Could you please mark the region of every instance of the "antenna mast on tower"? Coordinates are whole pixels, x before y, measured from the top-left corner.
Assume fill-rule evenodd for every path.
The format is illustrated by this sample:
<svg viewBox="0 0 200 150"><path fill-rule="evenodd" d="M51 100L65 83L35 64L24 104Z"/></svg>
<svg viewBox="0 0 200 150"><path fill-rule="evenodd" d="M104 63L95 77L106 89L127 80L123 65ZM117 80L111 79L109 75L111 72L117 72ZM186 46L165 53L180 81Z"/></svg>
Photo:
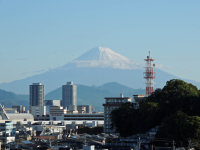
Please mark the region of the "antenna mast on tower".
<svg viewBox="0 0 200 150"><path fill-rule="evenodd" d="M145 66L144 78L146 79L146 84L145 82L146 86L146 96L147 96L151 95L154 90L154 81L153 81L155 78L155 74L154 70L155 64L153 64L154 58L153 60L150 56L150 50L149 52L149 56L148 54L147 59L144 59L146 63Z"/></svg>

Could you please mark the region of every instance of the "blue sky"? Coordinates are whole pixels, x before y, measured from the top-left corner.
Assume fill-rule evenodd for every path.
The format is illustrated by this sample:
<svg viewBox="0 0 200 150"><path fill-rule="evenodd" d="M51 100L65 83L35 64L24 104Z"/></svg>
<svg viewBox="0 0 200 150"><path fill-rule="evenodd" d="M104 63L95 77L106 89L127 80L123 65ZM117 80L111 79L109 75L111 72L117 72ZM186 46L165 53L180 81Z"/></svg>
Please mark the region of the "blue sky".
<svg viewBox="0 0 200 150"><path fill-rule="evenodd" d="M156 59L156 64L161 65L165 71L180 77L195 80L200 82L200 72L198 66L200 63L200 1L198 0L142 0L49 0L0 0L0 65L1 75L0 82L7 82L20 79L37 74L46 70L61 66L71 61L92 48L99 46L108 47L117 52L137 62L142 62L150 49L153 57Z"/></svg>

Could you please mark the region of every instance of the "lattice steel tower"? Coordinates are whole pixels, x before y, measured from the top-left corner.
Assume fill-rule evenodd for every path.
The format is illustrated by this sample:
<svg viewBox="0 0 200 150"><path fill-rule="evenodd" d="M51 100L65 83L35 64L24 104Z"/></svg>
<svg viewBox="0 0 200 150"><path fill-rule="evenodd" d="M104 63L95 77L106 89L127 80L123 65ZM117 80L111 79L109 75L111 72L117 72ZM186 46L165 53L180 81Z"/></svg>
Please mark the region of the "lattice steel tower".
<svg viewBox="0 0 200 150"><path fill-rule="evenodd" d="M146 84L145 82L146 86L146 96L147 96L151 95L154 90L154 81L153 81L155 78L155 74L154 70L155 64L152 62L155 60L150 57L150 50L149 52L149 56L148 54L147 59L144 59L146 63L145 66L144 78L146 79Z"/></svg>

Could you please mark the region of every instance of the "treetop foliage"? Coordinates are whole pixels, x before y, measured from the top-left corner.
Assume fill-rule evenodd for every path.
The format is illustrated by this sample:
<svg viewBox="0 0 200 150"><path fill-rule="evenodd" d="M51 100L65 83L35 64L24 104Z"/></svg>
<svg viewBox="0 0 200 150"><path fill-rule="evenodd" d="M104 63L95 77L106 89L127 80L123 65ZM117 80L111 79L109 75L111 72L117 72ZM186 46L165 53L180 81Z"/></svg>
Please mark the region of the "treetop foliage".
<svg viewBox="0 0 200 150"><path fill-rule="evenodd" d="M174 97L194 97L199 96L199 91L196 86L193 85L189 83L184 82L183 80L173 79L174 80L167 81L167 82L163 89L162 90L162 94L168 98L169 96L169 98Z"/></svg>
<svg viewBox="0 0 200 150"><path fill-rule="evenodd" d="M200 144L196 141L200 141L200 97L200 93L197 87L191 84L178 79L174 79L167 82L163 89L157 89L145 101L140 103L140 107L136 110L131 107L128 107L128 104L124 104L121 108L114 110L111 114L112 121L113 125L120 134L120 135L125 137L131 135L140 133L144 133L148 131L152 128L156 126L160 126L159 130L156 137L163 138L168 138L176 141L177 145L182 146L186 146L188 140L191 139L195 143L196 147L200 149Z"/></svg>

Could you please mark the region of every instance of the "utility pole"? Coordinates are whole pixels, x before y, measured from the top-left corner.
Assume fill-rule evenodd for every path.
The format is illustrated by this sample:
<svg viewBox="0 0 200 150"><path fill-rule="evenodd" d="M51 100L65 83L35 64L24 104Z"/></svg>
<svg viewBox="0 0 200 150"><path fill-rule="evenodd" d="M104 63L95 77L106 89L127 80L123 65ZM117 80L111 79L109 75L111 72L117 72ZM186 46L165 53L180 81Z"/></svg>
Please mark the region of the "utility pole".
<svg viewBox="0 0 200 150"><path fill-rule="evenodd" d="M175 141L173 139L173 150L175 150Z"/></svg>
<svg viewBox="0 0 200 150"><path fill-rule="evenodd" d="M138 146L138 150L140 150L141 146L141 140L139 136L138 138L137 144Z"/></svg>
<svg viewBox="0 0 200 150"><path fill-rule="evenodd" d="M151 150L153 150L153 143L151 146Z"/></svg>
<svg viewBox="0 0 200 150"><path fill-rule="evenodd" d="M188 149L190 150L191 146L191 142L192 142L190 138L188 141Z"/></svg>

